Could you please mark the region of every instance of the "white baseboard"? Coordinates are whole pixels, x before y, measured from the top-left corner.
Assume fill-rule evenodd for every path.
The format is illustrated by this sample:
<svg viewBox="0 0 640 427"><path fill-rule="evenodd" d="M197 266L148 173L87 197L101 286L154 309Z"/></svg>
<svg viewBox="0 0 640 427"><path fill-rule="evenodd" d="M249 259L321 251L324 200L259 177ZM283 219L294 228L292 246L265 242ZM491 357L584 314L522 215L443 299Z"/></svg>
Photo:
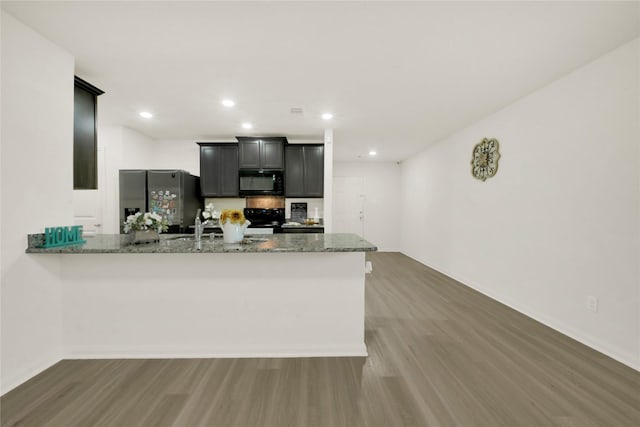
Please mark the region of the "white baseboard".
<svg viewBox="0 0 640 427"><path fill-rule="evenodd" d="M501 295L498 295L469 279L460 277L442 268L435 266L428 265L421 260L404 253L403 254L418 262L443 274L464 285L481 293L486 296L507 306L579 342L633 369L640 372L640 359L635 358L632 354L628 354L612 348L601 340L577 330L557 319L549 317L537 311L530 307L525 306Z"/></svg>
<svg viewBox="0 0 640 427"><path fill-rule="evenodd" d="M365 344L360 345L340 346L331 347L323 346L296 346L227 348L213 347L209 348L193 347L122 347L118 348L108 347L73 346L66 349L63 359L143 359L196 358L297 358L320 357L367 357L368 353Z"/></svg>
<svg viewBox="0 0 640 427"><path fill-rule="evenodd" d="M62 360L58 355L50 355L47 357L39 360L28 367L16 373L8 375L8 378L3 378L1 386L1 395L3 395L39 374Z"/></svg>
<svg viewBox="0 0 640 427"><path fill-rule="evenodd" d="M377 252L401 252L400 249L396 248L386 248L384 247L380 248L380 246L377 250Z"/></svg>

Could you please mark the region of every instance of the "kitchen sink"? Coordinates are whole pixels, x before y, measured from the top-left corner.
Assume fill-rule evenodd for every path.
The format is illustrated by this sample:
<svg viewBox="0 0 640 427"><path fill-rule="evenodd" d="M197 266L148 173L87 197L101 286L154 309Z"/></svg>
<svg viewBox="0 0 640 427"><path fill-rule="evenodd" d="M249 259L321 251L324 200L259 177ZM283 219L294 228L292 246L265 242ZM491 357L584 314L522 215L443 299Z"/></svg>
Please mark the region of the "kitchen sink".
<svg viewBox="0 0 640 427"><path fill-rule="evenodd" d="M192 234L192 236L180 236L168 237L165 239L163 240L172 241L191 241L195 240L195 238Z"/></svg>
<svg viewBox="0 0 640 427"><path fill-rule="evenodd" d="M245 237L241 243L252 243L265 242L269 240L269 239L261 237Z"/></svg>

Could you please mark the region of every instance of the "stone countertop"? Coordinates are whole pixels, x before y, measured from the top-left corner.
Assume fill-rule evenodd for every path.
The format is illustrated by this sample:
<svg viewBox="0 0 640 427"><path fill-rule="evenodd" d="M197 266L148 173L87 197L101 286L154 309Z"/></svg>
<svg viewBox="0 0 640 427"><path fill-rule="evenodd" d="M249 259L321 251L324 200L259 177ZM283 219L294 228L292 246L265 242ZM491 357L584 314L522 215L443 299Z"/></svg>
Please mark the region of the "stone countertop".
<svg viewBox="0 0 640 427"><path fill-rule="evenodd" d="M86 244L62 247L42 248L44 240L44 234L34 234L28 235L28 246L25 253L56 254L140 253L277 253L322 252L363 252L376 251L377 247L355 234L315 234L280 234L247 236L242 243L230 244L224 243L221 236L212 239L207 235L203 236L200 246L195 241L193 235L161 234L159 243L135 244L130 244L129 235L110 234L91 236L84 236Z"/></svg>

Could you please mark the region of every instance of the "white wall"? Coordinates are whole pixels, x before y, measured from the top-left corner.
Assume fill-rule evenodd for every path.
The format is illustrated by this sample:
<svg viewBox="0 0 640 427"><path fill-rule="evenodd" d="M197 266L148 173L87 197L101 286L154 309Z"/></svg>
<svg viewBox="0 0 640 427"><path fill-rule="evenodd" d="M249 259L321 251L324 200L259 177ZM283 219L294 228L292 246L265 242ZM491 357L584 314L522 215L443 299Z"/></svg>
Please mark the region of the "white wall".
<svg viewBox="0 0 640 427"><path fill-rule="evenodd" d="M639 143L640 139L639 40L635 40L487 118L453 135L402 164L402 211L411 215L418 225L404 227L401 247L406 254L575 338L640 370L640 276L638 272L640 212ZM502 154L497 175L484 183L470 175L471 148L484 137L495 137L500 141ZM599 311L595 313L585 309L588 294L599 298Z"/></svg>
<svg viewBox="0 0 640 427"><path fill-rule="evenodd" d="M105 162L105 185L99 190L105 192L103 199L104 203L102 208L103 222L102 232L108 234L119 233L119 202L118 171L121 167L122 161L122 126L98 126L97 135L98 146L104 150ZM98 109L100 100L98 97Z"/></svg>
<svg viewBox="0 0 640 427"><path fill-rule="evenodd" d="M365 196L364 201L364 231L366 239L377 246L380 251L400 251L401 241L400 229L403 221L398 221L398 210L401 204L401 167L395 162L370 162L360 163L334 162L333 177L359 177L363 179Z"/></svg>
<svg viewBox="0 0 640 427"><path fill-rule="evenodd" d="M334 164L333 145L334 140L333 129L324 129L324 171L323 200L323 223L325 233L333 233L333 214L332 214L334 206L333 183L333 168Z"/></svg>
<svg viewBox="0 0 640 427"><path fill-rule="evenodd" d="M194 140L154 140L152 144L153 148L153 154L151 158L152 164L151 168L158 169L180 169L188 171L193 175L200 176L199 147Z"/></svg>
<svg viewBox="0 0 640 427"><path fill-rule="evenodd" d="M149 137L134 130L122 126L122 169L143 169L152 168L155 151L154 141Z"/></svg>
<svg viewBox="0 0 640 427"><path fill-rule="evenodd" d="M51 43L6 13L1 13L1 84L2 88L1 159L2 190L1 293L1 385L2 394L59 360L61 356L62 311L60 274L61 264L57 257L25 255L27 234L43 232L47 226L72 224L73 89L74 59L70 54Z"/></svg>

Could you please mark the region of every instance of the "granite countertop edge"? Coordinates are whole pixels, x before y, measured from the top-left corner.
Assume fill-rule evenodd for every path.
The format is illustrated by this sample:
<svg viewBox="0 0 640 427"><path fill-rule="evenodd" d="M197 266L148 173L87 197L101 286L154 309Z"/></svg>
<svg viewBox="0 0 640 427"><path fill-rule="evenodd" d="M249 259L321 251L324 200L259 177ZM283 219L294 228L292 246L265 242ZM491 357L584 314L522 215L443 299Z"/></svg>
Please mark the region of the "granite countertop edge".
<svg viewBox="0 0 640 427"><path fill-rule="evenodd" d="M42 247L44 242L44 234L31 234L27 236L28 244L25 252L31 254L118 254L191 253L315 253L338 252L366 252L377 251L377 247L364 239L354 234L283 234L252 236L249 240L239 244L227 244L218 238L212 240L208 237L203 237L199 249L192 235L162 235L159 243L136 244L130 244L126 235L102 235L90 237L85 237L87 244L46 248Z"/></svg>

